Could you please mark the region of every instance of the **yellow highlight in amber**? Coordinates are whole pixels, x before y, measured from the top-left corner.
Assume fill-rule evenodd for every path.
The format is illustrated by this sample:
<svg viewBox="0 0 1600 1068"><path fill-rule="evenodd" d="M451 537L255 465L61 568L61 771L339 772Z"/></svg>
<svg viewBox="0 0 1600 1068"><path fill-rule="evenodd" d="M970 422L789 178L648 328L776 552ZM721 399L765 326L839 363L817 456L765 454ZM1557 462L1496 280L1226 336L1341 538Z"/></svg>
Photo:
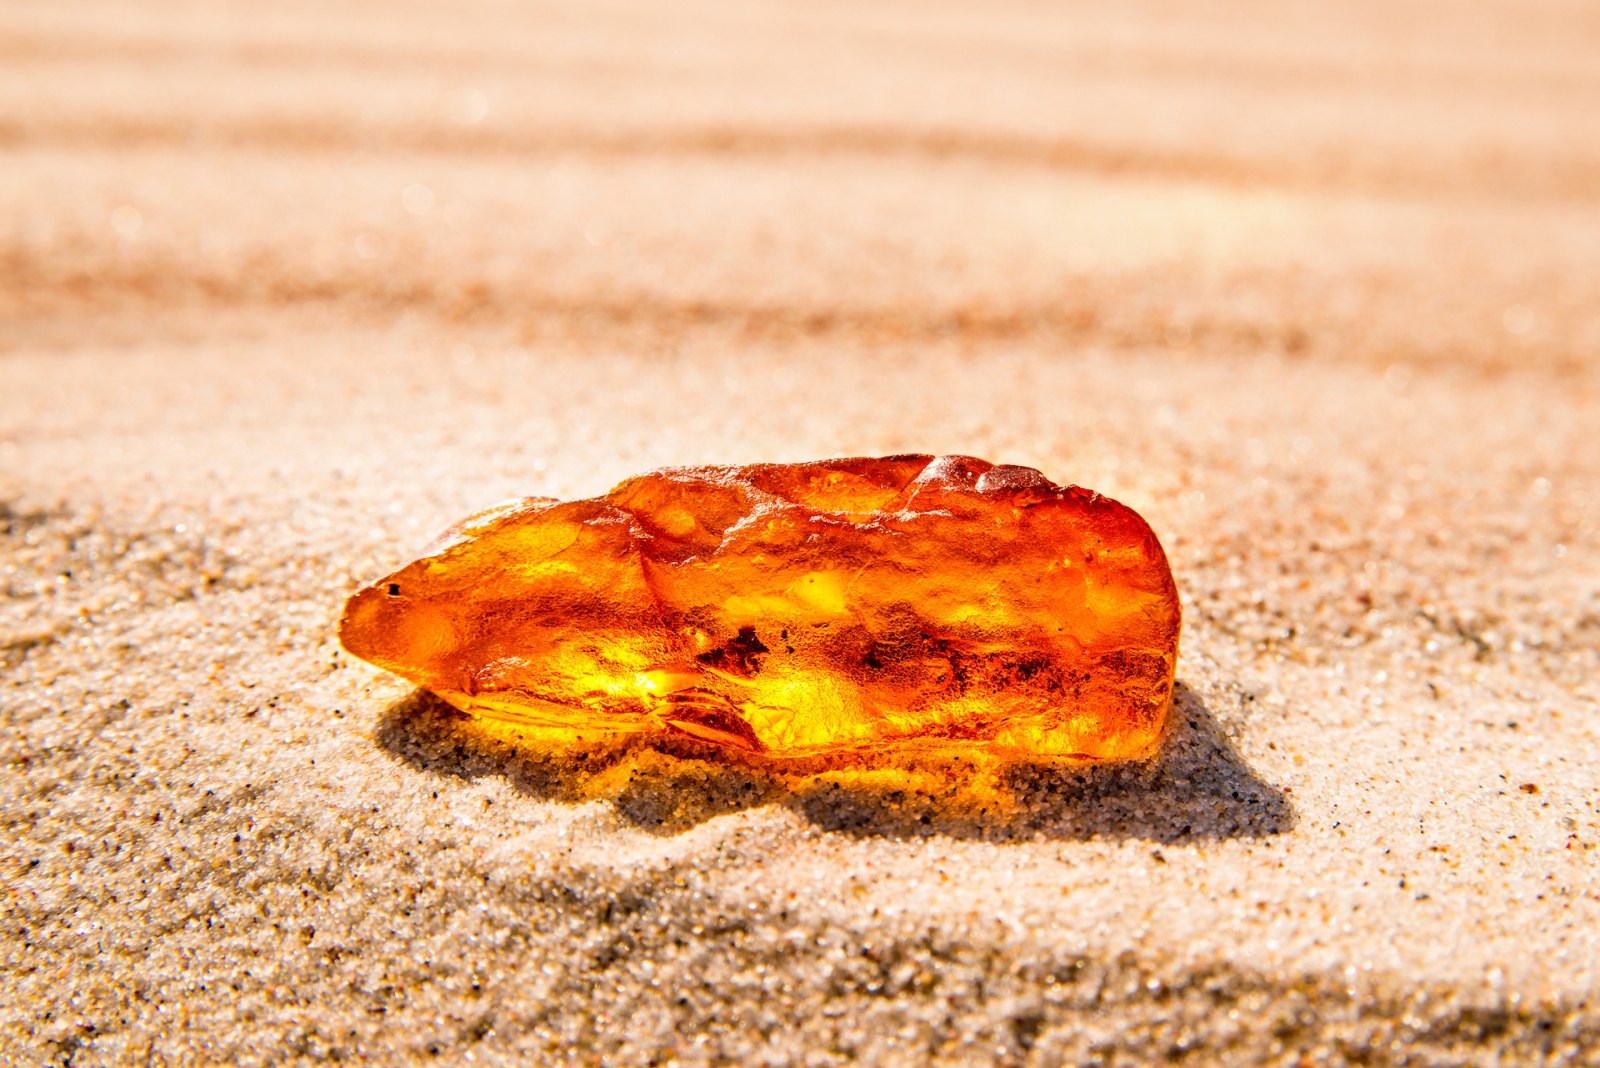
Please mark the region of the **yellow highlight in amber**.
<svg viewBox="0 0 1600 1068"><path fill-rule="evenodd" d="M899 752L1097 763L1146 757L1160 740L1170 703L1181 618L1165 554L1147 524L1127 507L1079 487L1058 487L1032 468L993 465L970 457L915 455L799 464L665 469L625 481L604 497L567 503L537 497L500 506L453 526L419 559L349 598L339 636L348 651L429 690L466 712L556 742L586 733L675 732L771 758L864 758Z"/></svg>

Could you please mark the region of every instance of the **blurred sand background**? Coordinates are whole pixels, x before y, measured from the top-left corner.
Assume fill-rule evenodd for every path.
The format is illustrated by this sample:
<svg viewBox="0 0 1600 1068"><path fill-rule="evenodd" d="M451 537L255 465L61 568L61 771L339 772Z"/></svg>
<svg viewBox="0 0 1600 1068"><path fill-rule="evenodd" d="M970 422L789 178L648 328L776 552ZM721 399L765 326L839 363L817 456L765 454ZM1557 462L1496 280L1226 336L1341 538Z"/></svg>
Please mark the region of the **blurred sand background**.
<svg viewBox="0 0 1600 1068"><path fill-rule="evenodd" d="M1600 9L1588 2L1040 3L49 3L8 0L0 14L0 1059L21 1064L571 1063L576 1064L1600 1064L1600 554ZM1170 552L1187 613L1174 736L1152 766L1090 774L1021 768L1005 812L967 812L932 795L781 789L697 752L535 756L509 749L339 651L331 630L343 598L465 513L511 495L589 496L654 465L962 451L1100 489L1146 514Z"/></svg>

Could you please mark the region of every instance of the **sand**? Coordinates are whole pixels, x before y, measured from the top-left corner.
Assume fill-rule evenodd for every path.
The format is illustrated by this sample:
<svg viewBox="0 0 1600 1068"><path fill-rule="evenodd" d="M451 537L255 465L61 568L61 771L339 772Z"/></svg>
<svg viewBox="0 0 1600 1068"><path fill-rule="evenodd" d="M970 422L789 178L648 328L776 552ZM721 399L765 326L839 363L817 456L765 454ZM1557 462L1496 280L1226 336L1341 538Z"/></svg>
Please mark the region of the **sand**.
<svg viewBox="0 0 1600 1068"><path fill-rule="evenodd" d="M1600 448L1600 22L1586 4L1032 5L166 5L10 5L0 43L0 1060L78 1065L373 1064L1600 1064ZM1144 513L1170 553L1186 610L1173 733L1152 765L1094 771L1016 768L1002 810L815 783L790 790L706 751L521 752L340 651L332 632L343 598L467 512L513 495L588 496L651 466L915 451L973 453L1102 490Z"/></svg>

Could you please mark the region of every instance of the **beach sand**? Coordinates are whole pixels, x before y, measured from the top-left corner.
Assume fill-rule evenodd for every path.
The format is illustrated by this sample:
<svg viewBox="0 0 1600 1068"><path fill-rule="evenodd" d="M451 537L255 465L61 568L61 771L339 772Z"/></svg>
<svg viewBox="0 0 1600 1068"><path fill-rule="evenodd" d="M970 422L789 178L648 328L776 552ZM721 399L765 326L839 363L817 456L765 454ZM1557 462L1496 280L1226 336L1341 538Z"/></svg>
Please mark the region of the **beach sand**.
<svg viewBox="0 0 1600 1068"><path fill-rule="evenodd" d="M1581 2L1308 6L1019 4L280 4L269 7L109 2L8 5L0 37L0 1061L84 1066L313 1063L878 1064L1600 1064L1600 66L1600 18ZM1164 541L1183 597L1185 624L1171 737L1153 764L1116 770L1013 769L1004 806L976 810L931 791L784 787L710 751L521 751L339 650L333 630L344 599L466 513L515 495L583 497L656 466L914 452L969 453L1094 488L1139 509Z"/></svg>

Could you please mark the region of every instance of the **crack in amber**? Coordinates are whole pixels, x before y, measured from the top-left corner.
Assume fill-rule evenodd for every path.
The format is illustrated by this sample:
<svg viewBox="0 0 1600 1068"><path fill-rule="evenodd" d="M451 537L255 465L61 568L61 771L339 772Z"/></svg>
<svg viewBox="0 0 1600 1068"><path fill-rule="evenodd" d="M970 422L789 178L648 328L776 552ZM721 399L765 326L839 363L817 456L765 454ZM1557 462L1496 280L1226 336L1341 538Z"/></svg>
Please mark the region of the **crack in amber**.
<svg viewBox="0 0 1600 1068"><path fill-rule="evenodd" d="M600 733L675 732L769 758L874 757L894 751L1083 763L1143 759L1158 745L1170 705L1180 625L1178 596L1164 552L1148 525L1131 509L1085 489L1055 486L1036 470L959 456L910 455L807 463L665 469L627 480L602 497L565 503L542 497L507 502L448 529L420 558L350 597L339 630L347 651L433 692L462 711L557 745Z"/></svg>

